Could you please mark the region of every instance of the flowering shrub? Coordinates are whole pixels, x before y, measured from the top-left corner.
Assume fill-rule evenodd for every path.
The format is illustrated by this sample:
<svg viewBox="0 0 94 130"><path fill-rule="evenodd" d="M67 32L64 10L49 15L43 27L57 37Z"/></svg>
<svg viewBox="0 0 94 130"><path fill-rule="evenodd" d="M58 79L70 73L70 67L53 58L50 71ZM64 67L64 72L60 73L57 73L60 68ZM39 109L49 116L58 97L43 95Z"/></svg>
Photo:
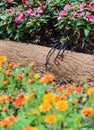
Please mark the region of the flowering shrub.
<svg viewBox="0 0 94 130"><path fill-rule="evenodd" d="M89 53L94 52L94 39L93 35L94 29L94 2L91 2L87 4L85 3L79 5L75 4L76 5L72 4L68 4L64 6L63 10L60 11L58 15L58 21L57 26L59 30L61 29L62 36L62 40L69 40L69 43L70 41L72 46L73 44L77 51L80 51L82 47L82 50L89 52ZM66 38L65 36L66 34Z"/></svg>
<svg viewBox="0 0 94 130"><path fill-rule="evenodd" d="M2 68L0 71L0 130L53 130L51 129L58 130L63 130L61 129L68 130L93 130L94 128L94 104L92 100L94 97L94 87L89 87L88 85L84 85L81 87L78 83L68 84L57 87L57 85L55 85L55 78L52 74L47 74L41 77L40 75L33 72L33 64L29 63L29 67L27 64L27 67L23 68L18 64L20 63L12 63L14 62L8 63L6 62L7 58L4 56L0 56L0 61ZM34 63L34 61L31 62Z"/></svg>
<svg viewBox="0 0 94 130"><path fill-rule="evenodd" d="M83 0L78 1L74 0L54 0L56 1L50 0L45 0L47 1L39 0L41 1L35 0L37 1L29 0L2 0L0 3L0 38L7 38L13 40L15 40L25 42L37 43L42 45L51 46L51 40L50 42L51 37L53 37L57 39L61 39L64 43L66 40L70 42L72 47L74 47L75 50L79 51L83 50L84 52L93 53L94 51L94 38L93 34L94 28L94 2L91 1L93 0L88 0L88 2L83 2Z"/></svg>

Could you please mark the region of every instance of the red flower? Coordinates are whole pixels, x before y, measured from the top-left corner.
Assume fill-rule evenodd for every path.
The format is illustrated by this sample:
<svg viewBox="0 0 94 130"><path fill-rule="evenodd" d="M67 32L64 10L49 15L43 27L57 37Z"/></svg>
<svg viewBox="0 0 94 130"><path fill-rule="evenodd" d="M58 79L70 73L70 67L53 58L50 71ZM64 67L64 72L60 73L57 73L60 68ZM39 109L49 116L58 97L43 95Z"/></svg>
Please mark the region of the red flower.
<svg viewBox="0 0 94 130"><path fill-rule="evenodd" d="M14 105L15 107L20 106L21 106L25 103L26 99L25 100L25 95L21 93L22 94L20 94L17 96L15 102L14 100Z"/></svg>
<svg viewBox="0 0 94 130"><path fill-rule="evenodd" d="M25 75L19 74L17 78L19 79L17 80L21 80L25 77L23 76Z"/></svg>

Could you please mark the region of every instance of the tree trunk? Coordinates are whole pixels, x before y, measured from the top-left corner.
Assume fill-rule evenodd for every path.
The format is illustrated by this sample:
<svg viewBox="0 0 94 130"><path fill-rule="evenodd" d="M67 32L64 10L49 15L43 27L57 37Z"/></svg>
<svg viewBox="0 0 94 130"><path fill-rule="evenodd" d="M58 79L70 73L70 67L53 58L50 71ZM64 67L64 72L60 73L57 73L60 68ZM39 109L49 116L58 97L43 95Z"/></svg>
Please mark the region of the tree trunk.
<svg viewBox="0 0 94 130"><path fill-rule="evenodd" d="M89 82L94 82L94 55L91 55L79 53L69 51L65 51L64 57L63 60L62 60L58 58L57 62L59 63L57 64L50 63L49 68L50 69L46 69L45 66L46 56L50 48L49 48L42 46L35 45L23 43L14 42L10 41L2 41L1 39L0 44L0 55L6 55L10 61L22 62L24 66L25 64L26 66L26 58L29 58L31 62L32 61L36 61L38 64L38 66L36 68L36 72L43 73L43 74L48 73L53 73L56 77L58 81L63 83L66 82L81 82L83 77L87 77ZM56 55L56 51L55 54L52 56L51 61Z"/></svg>

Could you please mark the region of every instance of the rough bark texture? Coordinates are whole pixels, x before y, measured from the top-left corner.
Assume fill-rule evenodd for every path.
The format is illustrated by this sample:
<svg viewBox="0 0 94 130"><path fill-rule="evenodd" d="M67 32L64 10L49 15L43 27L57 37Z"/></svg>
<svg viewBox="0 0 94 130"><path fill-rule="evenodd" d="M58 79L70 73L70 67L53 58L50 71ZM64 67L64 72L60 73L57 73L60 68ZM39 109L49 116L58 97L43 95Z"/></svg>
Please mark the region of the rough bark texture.
<svg viewBox="0 0 94 130"><path fill-rule="evenodd" d="M40 73L49 73L49 71L54 74L57 78L58 81L63 82L76 82L81 81L84 76L87 77L89 82L94 82L94 55L91 55L79 53L67 51L65 52L63 60L59 59L58 60L58 65L51 63L48 70L46 70L45 65L44 66L45 62L46 56L50 48L49 48L42 46L34 45L30 44L7 41L2 41L1 39L0 44L0 55L6 55L10 61L22 62L24 66L25 64L26 66L26 60L27 56L31 61L36 61L38 64L36 71ZM56 54L56 53L52 56L52 60Z"/></svg>

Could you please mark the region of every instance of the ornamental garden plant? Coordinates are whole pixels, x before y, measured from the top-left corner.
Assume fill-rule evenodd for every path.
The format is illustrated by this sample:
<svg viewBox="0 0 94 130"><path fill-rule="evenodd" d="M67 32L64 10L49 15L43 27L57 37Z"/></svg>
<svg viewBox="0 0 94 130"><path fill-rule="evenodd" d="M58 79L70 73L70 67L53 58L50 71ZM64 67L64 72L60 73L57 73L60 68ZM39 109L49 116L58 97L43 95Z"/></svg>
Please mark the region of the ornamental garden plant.
<svg viewBox="0 0 94 130"><path fill-rule="evenodd" d="M58 85L55 81L55 76L50 74L46 74L42 76L37 73L34 72L33 69L38 64L34 61L28 61L26 67L21 67L21 63L8 62L6 56L0 56L0 130L81 130L94 130L94 103L92 100L94 97L94 86L90 86L86 83L82 86L81 86L76 82L72 84Z"/></svg>
<svg viewBox="0 0 94 130"><path fill-rule="evenodd" d="M51 46L53 44L51 40L51 38L57 39L60 40L65 43L65 42L69 42L70 44L70 48L77 51L82 52L93 54L94 54L94 8L94 4L93 0L84 1L82 0L79 1L75 0L44 0L46 1L40 0L34 0L36 1L30 0L2 0L0 3L0 38L13 40L38 44L47 46Z"/></svg>

